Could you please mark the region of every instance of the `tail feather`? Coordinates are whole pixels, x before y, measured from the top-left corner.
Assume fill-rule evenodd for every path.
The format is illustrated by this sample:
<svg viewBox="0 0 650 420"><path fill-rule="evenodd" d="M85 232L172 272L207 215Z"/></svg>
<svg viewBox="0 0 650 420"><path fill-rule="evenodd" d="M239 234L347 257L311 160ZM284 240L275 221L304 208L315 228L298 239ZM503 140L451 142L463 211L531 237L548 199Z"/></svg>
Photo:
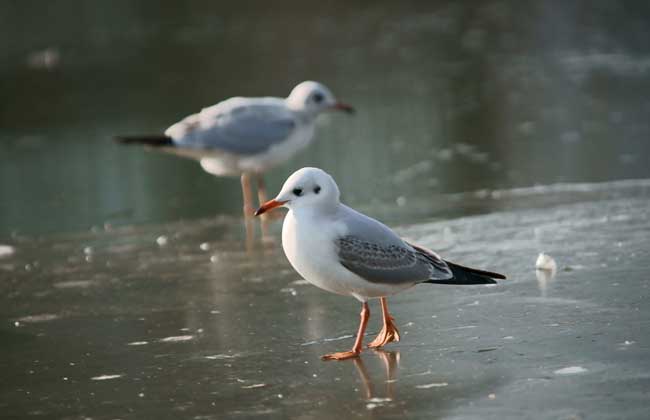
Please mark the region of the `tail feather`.
<svg viewBox="0 0 650 420"><path fill-rule="evenodd" d="M132 144L137 144L149 146L153 147L157 147L172 146L173 142L171 138L163 135L148 135L146 136L121 136L115 137L115 141L121 144L131 145Z"/></svg>
<svg viewBox="0 0 650 420"><path fill-rule="evenodd" d="M453 278L445 280L431 280L426 282L429 283L438 284L461 285L488 284L495 284L497 283L495 279L507 279L504 275L497 273L470 268L446 261L445 261L452 272Z"/></svg>

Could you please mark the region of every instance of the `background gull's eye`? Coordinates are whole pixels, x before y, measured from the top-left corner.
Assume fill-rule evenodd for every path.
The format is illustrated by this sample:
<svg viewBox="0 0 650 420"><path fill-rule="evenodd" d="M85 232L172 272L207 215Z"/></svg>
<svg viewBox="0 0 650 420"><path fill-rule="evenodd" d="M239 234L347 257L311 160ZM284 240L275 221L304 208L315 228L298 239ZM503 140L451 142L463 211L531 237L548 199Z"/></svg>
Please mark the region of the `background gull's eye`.
<svg viewBox="0 0 650 420"><path fill-rule="evenodd" d="M301 196L303 192L302 188L296 188L292 190L293 194L297 196Z"/></svg>
<svg viewBox="0 0 650 420"><path fill-rule="evenodd" d="M320 103L323 101L324 97L322 93L318 92L317 92L313 94L313 99L315 103Z"/></svg>

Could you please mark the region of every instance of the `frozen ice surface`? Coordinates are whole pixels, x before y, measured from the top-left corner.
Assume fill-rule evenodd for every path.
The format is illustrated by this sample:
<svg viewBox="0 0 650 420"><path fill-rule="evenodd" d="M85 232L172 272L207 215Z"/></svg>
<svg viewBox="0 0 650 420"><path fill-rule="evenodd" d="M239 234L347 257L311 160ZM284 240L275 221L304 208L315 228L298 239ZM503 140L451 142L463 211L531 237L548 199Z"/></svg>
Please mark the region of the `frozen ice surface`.
<svg viewBox="0 0 650 420"><path fill-rule="evenodd" d="M246 253L239 224L226 225L220 220L197 220L158 226L132 227L21 240L19 251L6 260L16 267L31 266L30 270L3 271L0 283L0 313L2 317L0 359L3 382L0 391L0 412L10 417L25 417L34 412L48 418L77 418L81 406L87 418L241 418L265 416L276 418L350 418L371 415L381 418L485 418L489 419L562 418L578 413L585 418L646 418L650 371L647 321L650 317L650 182L633 182L545 186L478 196L471 194L448 197L456 205L486 206L480 214L422 222L402 212L428 203L409 200L409 206L381 210L403 215L398 231L418 243L441 252L448 260L505 273L509 278L494 287L459 287L422 285L390 299L391 311L402 331L402 340L379 351L365 351L357 361L320 362L319 355L351 347L360 309L356 300L329 294L296 279L277 244ZM571 270L560 267L554 278L540 281L530 261L542 248ZM380 329L380 309L372 301L367 343ZM174 246L157 246L161 231L174 240ZM205 242L219 258L213 263L199 245ZM92 260L84 261L84 247L92 249Z"/></svg>

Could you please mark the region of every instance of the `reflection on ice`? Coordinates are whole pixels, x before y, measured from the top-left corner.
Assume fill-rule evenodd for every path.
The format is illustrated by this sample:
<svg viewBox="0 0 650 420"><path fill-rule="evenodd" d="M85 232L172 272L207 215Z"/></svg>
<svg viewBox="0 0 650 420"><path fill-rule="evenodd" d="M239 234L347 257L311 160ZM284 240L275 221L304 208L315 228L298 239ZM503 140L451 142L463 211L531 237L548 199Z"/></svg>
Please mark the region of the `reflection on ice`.
<svg viewBox="0 0 650 420"><path fill-rule="evenodd" d="M381 362L383 366L386 379L376 382L384 385L384 389L383 396L379 396L376 383L368 372L363 356L352 359L355 367L363 385L364 392L367 402L366 409L373 409L386 403L393 401L395 397L394 390L397 372L399 368L400 356L400 352L396 351L386 351L379 349L372 352Z"/></svg>
<svg viewBox="0 0 650 420"><path fill-rule="evenodd" d="M538 282L538 286L541 293L542 297L546 297L549 285L555 277L557 272L557 265L554 259L550 256L544 253L540 253L535 264L536 268L535 272Z"/></svg>

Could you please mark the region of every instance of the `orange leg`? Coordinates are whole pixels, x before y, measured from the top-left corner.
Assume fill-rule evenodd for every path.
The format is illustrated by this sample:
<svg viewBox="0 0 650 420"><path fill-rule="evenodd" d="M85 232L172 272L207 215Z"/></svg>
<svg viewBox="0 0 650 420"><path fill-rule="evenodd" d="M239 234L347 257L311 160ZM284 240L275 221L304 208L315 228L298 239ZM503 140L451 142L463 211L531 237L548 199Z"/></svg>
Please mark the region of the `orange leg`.
<svg viewBox="0 0 650 420"><path fill-rule="evenodd" d="M382 329L376 338L370 343L368 345L369 348L377 348L382 347L390 342L396 341L396 342L400 340L399 332L393 322L393 319L388 312L387 299L383 296L380 301L381 301L382 315L384 324Z"/></svg>
<svg viewBox="0 0 650 420"><path fill-rule="evenodd" d="M263 178L261 174L257 174L257 189L259 205L261 206L263 204L267 201L267 197L266 186ZM262 215L260 220L262 236L262 241L270 241L269 228L269 216L275 213L271 212L272 213L266 213Z"/></svg>
<svg viewBox="0 0 650 420"><path fill-rule="evenodd" d="M325 355L320 358L323 360L343 360L358 357L361 352L362 348L362 341L365 334L366 327L370 316L369 308L367 302L362 303L362 309L360 315L361 319L358 331L354 345L351 351L339 352L334 353Z"/></svg>
<svg viewBox="0 0 650 420"><path fill-rule="evenodd" d="M252 250L254 235L253 216L254 210L251 189L250 175L247 173L242 173L241 178L241 183L243 195L243 211L246 233L246 247L249 252Z"/></svg>

